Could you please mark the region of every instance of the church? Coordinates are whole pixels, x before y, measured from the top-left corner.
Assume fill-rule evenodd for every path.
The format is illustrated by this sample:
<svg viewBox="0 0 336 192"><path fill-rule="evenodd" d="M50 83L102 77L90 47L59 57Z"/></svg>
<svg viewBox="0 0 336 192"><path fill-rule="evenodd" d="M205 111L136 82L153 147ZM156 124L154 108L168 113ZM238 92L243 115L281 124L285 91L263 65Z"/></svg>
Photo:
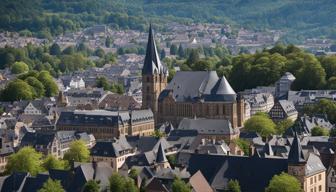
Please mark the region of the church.
<svg viewBox="0 0 336 192"><path fill-rule="evenodd" d="M166 122L170 122L176 127L183 118L198 118L221 119L226 119L230 121L233 128L242 127L244 120L244 108L245 104L244 100L237 95L225 77L219 77L215 71L178 71L169 84L167 80L169 74L168 69L160 60L158 54L153 31L150 25L145 59L142 71L142 108L146 109L150 108L153 112L156 126L159 126Z"/></svg>

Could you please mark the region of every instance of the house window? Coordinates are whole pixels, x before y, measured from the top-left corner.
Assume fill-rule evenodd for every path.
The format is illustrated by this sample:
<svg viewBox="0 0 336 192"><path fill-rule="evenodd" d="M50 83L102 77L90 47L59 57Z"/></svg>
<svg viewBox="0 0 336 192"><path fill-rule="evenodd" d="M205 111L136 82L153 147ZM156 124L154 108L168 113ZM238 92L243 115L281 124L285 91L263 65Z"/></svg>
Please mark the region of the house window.
<svg viewBox="0 0 336 192"><path fill-rule="evenodd" d="M322 191L322 185L319 185L319 191Z"/></svg>
<svg viewBox="0 0 336 192"><path fill-rule="evenodd" d="M313 178L311 176L310 180L310 184L313 184Z"/></svg>
<svg viewBox="0 0 336 192"><path fill-rule="evenodd" d="M318 180L320 181L322 178L321 174L318 175Z"/></svg>

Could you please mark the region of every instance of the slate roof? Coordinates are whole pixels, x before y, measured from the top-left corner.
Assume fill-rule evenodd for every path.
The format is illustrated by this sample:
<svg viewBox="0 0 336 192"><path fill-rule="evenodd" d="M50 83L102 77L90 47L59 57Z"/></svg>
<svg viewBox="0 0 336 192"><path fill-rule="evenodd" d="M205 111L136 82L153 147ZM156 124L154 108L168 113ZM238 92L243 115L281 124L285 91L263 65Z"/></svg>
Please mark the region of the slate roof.
<svg viewBox="0 0 336 192"><path fill-rule="evenodd" d="M168 162L167 158L166 157L165 152L163 148L161 143L160 142L159 146L156 156L156 161L157 163L161 163Z"/></svg>
<svg viewBox="0 0 336 192"><path fill-rule="evenodd" d="M66 111L62 111L59 118L57 122L57 126L62 125L94 125L96 126L101 125L108 126L115 126L119 124L128 123L131 119L133 122L140 121L153 120L153 112L149 109L144 110L124 111L118 111L96 110L84 110Z"/></svg>
<svg viewBox="0 0 336 192"><path fill-rule="evenodd" d="M201 170L201 172L212 187L218 190L223 190L227 185L228 181L234 179L238 180L242 191L247 192L259 192L264 190L273 176L287 170L287 159L261 158L257 158L241 156L225 156L219 155L197 154L189 154L189 159L187 155L183 157L185 162L187 162L187 169L192 175Z"/></svg>
<svg viewBox="0 0 336 192"><path fill-rule="evenodd" d="M160 93L159 97L159 101L163 100L163 99L169 95L169 92L172 92L172 96L177 102L190 101L202 100L207 101L231 101L231 102L236 100L236 94L233 90L228 82L225 77L219 78L216 71L177 71L174 77L164 90Z"/></svg>
<svg viewBox="0 0 336 192"><path fill-rule="evenodd" d="M305 157L303 153L300 141L296 133L295 131L295 133L294 140L293 140L289 153L288 158L288 162L292 164L297 164L304 163L306 162Z"/></svg>
<svg viewBox="0 0 336 192"><path fill-rule="evenodd" d="M113 157L118 157L122 155L121 152L124 151L133 149L132 146L129 145L125 138L126 137L120 137L120 139L115 141L97 141L94 147L91 148L91 155L94 156Z"/></svg>
<svg viewBox="0 0 336 192"><path fill-rule="evenodd" d="M237 133L237 130L233 129L231 124L229 120L223 119L205 119L201 118L195 119L183 118L179 124L178 129L181 130L197 130L198 134L217 135L229 135Z"/></svg>
<svg viewBox="0 0 336 192"><path fill-rule="evenodd" d="M5 178L3 183L1 187L1 192L18 191L22 188L24 183L26 179L29 175L28 173L20 172L15 172Z"/></svg>
<svg viewBox="0 0 336 192"><path fill-rule="evenodd" d="M135 97L130 96L115 94L107 94L101 99L100 100L98 106L101 109L123 110L127 110L138 109L141 107L139 103L133 98Z"/></svg>
<svg viewBox="0 0 336 192"><path fill-rule="evenodd" d="M26 145L33 146L41 146L41 145L45 147L45 148L50 146L49 145L56 139L56 133L40 132L27 132L23 137L21 141L21 145L24 146L28 146Z"/></svg>
<svg viewBox="0 0 336 192"><path fill-rule="evenodd" d="M162 74L166 76L168 76L168 69L162 64L161 63L157 50L157 49L154 37L154 33L152 29L152 27L150 24L149 30L148 41L146 50L146 54L143 67L142 72L143 75L154 74Z"/></svg>

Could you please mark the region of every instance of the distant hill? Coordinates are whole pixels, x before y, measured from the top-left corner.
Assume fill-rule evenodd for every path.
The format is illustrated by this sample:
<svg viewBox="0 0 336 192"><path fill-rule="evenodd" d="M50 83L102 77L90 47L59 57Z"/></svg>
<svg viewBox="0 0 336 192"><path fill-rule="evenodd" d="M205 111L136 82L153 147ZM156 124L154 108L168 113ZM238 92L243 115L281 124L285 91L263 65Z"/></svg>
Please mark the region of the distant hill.
<svg viewBox="0 0 336 192"><path fill-rule="evenodd" d="M163 22L168 20L188 22L190 21L201 22L205 22L228 23L239 26L262 30L266 28L275 29L281 29L289 32L288 39L293 40L299 39L303 37L318 37L323 36L336 39L336 4L334 0L95 0L94 0L0 0L0 29L11 30L22 30L27 29L41 36L58 34L68 31L98 23L105 23L112 24L117 27L138 29L143 30L150 19L155 23Z"/></svg>

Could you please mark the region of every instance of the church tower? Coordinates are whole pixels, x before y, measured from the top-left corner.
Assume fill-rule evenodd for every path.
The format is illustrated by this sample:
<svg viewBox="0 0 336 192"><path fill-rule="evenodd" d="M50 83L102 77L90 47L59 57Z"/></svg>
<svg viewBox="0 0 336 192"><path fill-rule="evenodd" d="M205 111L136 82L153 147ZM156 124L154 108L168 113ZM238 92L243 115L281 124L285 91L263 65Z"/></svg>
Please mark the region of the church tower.
<svg viewBox="0 0 336 192"><path fill-rule="evenodd" d="M142 109L146 109L150 108L153 112L155 120L157 126L158 114L158 97L162 90L166 87L167 83L168 71L167 67L161 64L158 54L154 37L154 36L151 24L149 28L148 44L147 42L146 54L142 71Z"/></svg>

